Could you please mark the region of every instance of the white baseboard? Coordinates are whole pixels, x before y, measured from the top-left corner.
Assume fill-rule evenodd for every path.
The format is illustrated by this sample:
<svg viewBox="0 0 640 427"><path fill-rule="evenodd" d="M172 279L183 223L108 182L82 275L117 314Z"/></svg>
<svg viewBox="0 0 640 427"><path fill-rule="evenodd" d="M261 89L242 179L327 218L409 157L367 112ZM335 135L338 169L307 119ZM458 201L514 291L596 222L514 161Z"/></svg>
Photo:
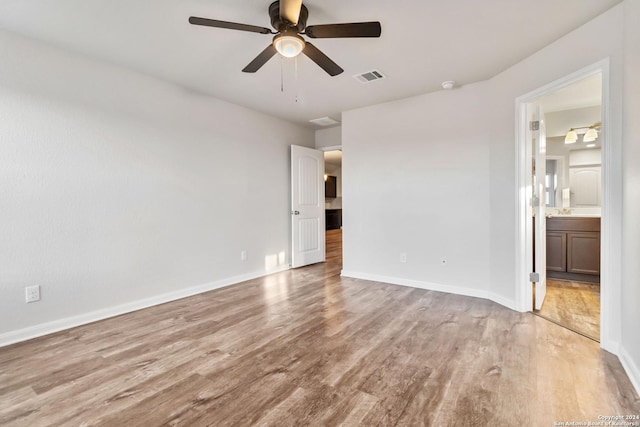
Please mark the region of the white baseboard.
<svg viewBox="0 0 640 427"><path fill-rule="evenodd" d="M267 272L263 271L250 273L236 276L151 297L74 316L36 325L10 332L0 334L0 347L35 338L97 321L120 315L157 305L177 300L224 287L254 279L289 269L289 266L282 266Z"/></svg>
<svg viewBox="0 0 640 427"><path fill-rule="evenodd" d="M467 296L483 298L488 299L488 292L481 290L469 288L446 285L439 284L431 282L426 282L409 279L401 278L344 270L343 269L340 276L386 283L422 289L462 295Z"/></svg>
<svg viewBox="0 0 640 427"><path fill-rule="evenodd" d="M401 278L392 277L346 270L342 270L341 276L365 280L381 282L398 285L455 294L486 299L493 301L510 309L517 311L514 307L516 307L515 301L513 301L490 292L483 290L457 286L445 285L431 282L427 282Z"/></svg>
<svg viewBox="0 0 640 427"><path fill-rule="evenodd" d="M603 339L600 343L600 347L604 350L605 350L619 357L620 357L620 346L618 342L609 340L605 341Z"/></svg>
<svg viewBox="0 0 640 427"><path fill-rule="evenodd" d="M498 304L506 307L514 311L521 312L525 312L519 308L515 300L509 299L495 293L489 291L487 299L497 303Z"/></svg>
<svg viewBox="0 0 640 427"><path fill-rule="evenodd" d="M636 391L639 397L640 395L640 369L623 346L620 347L619 357L620 361Z"/></svg>

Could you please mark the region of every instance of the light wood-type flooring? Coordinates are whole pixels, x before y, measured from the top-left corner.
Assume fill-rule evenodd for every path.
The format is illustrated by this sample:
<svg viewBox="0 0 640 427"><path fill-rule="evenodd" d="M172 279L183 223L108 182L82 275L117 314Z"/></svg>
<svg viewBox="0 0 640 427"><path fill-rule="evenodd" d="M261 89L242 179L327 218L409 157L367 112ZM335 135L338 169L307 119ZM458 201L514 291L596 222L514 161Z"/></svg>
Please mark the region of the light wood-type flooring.
<svg viewBox="0 0 640 427"><path fill-rule="evenodd" d="M340 263L328 262L276 274L51 335L0 349L0 426L161 426L293 425L397 426L554 426L553 421L597 421L599 415L640 414L640 402L616 357L601 350L596 342L528 313L517 313L487 300L340 277Z"/></svg>
<svg viewBox="0 0 640 427"><path fill-rule="evenodd" d="M600 288L598 284L547 279L547 293L542 308L536 313L543 317L579 333L583 334L599 342L600 336Z"/></svg>
<svg viewBox="0 0 640 427"><path fill-rule="evenodd" d="M327 263L331 263L336 264L342 266L342 229L335 229L333 230L327 230L325 234L326 238L326 259Z"/></svg>

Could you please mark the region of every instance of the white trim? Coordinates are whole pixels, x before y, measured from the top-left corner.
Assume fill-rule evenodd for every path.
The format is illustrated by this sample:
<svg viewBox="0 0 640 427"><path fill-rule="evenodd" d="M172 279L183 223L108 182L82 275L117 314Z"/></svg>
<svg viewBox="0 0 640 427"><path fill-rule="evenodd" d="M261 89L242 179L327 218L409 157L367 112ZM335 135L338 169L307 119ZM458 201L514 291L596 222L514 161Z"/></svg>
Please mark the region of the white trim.
<svg viewBox="0 0 640 427"><path fill-rule="evenodd" d="M601 135L602 139L602 173L601 192L602 196L601 221L601 290L600 298L601 308L600 316L601 346L606 349L604 343L612 343L607 345L617 350L620 344L621 331L612 331L612 324L616 324L619 330L622 323L612 321L613 315L619 315L621 311L621 300L615 301L612 296L617 294L621 295L621 279L615 280L615 269L614 261L622 255L614 249L616 245L621 246L620 236L614 233L614 224L623 222L621 216L614 218L613 208L614 204L613 153L613 122L611 116L610 91L610 72L608 58L602 65L602 105L601 110L602 120L605 125L602 129Z"/></svg>
<svg viewBox="0 0 640 427"><path fill-rule="evenodd" d="M601 243L601 334L600 339L601 347L611 351L618 348L619 344L616 339L620 334L611 330L612 316L620 310L620 301L613 301L612 295L616 295L615 290L621 285L613 279L613 258L615 243L613 228L613 188L612 169L613 165L612 152L613 135L610 108L610 84L609 57L602 60L519 97L515 100L516 122L515 148L516 158L516 183L515 187L516 201L516 240L515 244L516 260L515 291L517 306L520 311L530 311L531 307L530 296L525 290L529 288L528 273L531 266L531 258L526 211L528 202L526 185L527 179L527 166L526 145L527 131L526 106L545 95L556 91L598 73L602 73L602 113L603 125L602 162L602 204L601 227L602 234Z"/></svg>
<svg viewBox="0 0 640 427"><path fill-rule="evenodd" d="M266 272L262 271L244 274L171 292L115 306L32 326L18 330L0 334L0 347L31 339L105 319L173 301L254 279L290 269L285 265Z"/></svg>
<svg viewBox="0 0 640 427"><path fill-rule="evenodd" d="M516 131L515 142L516 179L515 184L516 217L515 272L515 282L516 286L514 294L519 311L532 311L532 301L525 289L531 285L528 279L528 273L532 271L532 248L527 243L528 239L527 232L530 232L527 222L526 210L528 210L528 202L531 198L531 188L527 185L528 179L526 166L528 155L527 144L520 143L527 140L527 115L525 102L519 98L515 101L516 110L515 127Z"/></svg>
<svg viewBox="0 0 640 427"><path fill-rule="evenodd" d="M522 312L518 307L515 300L508 299L498 294L491 292L489 292L487 298L488 299L498 304L508 308L515 311Z"/></svg>
<svg viewBox="0 0 640 427"><path fill-rule="evenodd" d="M620 345L617 341L601 341L600 343L600 347L605 350L613 354L618 355L620 354Z"/></svg>
<svg viewBox="0 0 640 427"><path fill-rule="evenodd" d="M632 357L628 353L624 347L620 347L619 358L623 367L627 374L638 395L640 395L640 369L635 363Z"/></svg>
<svg viewBox="0 0 640 427"><path fill-rule="evenodd" d="M400 278L360 272L341 270L341 276L345 277L378 282L415 288L454 294L491 300L510 309L515 310L515 302L487 291L474 288L447 285L431 282L427 282L410 279Z"/></svg>

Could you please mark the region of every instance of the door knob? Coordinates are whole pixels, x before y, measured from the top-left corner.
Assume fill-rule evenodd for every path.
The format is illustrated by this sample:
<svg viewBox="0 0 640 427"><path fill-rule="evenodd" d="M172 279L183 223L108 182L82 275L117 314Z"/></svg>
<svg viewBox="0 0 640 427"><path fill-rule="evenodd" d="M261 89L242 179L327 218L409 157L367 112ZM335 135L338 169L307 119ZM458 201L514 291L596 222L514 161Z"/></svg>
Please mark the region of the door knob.
<svg viewBox="0 0 640 427"><path fill-rule="evenodd" d="M294 215L299 215L300 213L300 212L296 210L297 211L291 211L291 214Z"/></svg>

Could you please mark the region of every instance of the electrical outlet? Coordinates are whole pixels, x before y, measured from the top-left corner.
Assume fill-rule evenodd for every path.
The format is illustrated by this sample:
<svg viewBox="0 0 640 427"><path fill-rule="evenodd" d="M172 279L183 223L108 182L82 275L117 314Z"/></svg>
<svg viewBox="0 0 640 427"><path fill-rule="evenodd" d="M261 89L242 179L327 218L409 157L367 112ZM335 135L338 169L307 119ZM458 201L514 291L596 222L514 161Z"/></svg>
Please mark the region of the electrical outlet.
<svg viewBox="0 0 640 427"><path fill-rule="evenodd" d="M407 253L403 253L405 252L401 253L400 254L400 262L402 263L406 263L407 261Z"/></svg>
<svg viewBox="0 0 640 427"><path fill-rule="evenodd" d="M247 251L243 250L242 250L240 254L240 257L241 261L246 261L247 259Z"/></svg>
<svg viewBox="0 0 640 427"><path fill-rule="evenodd" d="M447 259L446 257L442 257L440 260L441 265L444 266L447 264Z"/></svg>
<svg viewBox="0 0 640 427"><path fill-rule="evenodd" d="M26 303L28 303L35 302L40 300L40 288L39 284L34 286L26 287L25 290Z"/></svg>

